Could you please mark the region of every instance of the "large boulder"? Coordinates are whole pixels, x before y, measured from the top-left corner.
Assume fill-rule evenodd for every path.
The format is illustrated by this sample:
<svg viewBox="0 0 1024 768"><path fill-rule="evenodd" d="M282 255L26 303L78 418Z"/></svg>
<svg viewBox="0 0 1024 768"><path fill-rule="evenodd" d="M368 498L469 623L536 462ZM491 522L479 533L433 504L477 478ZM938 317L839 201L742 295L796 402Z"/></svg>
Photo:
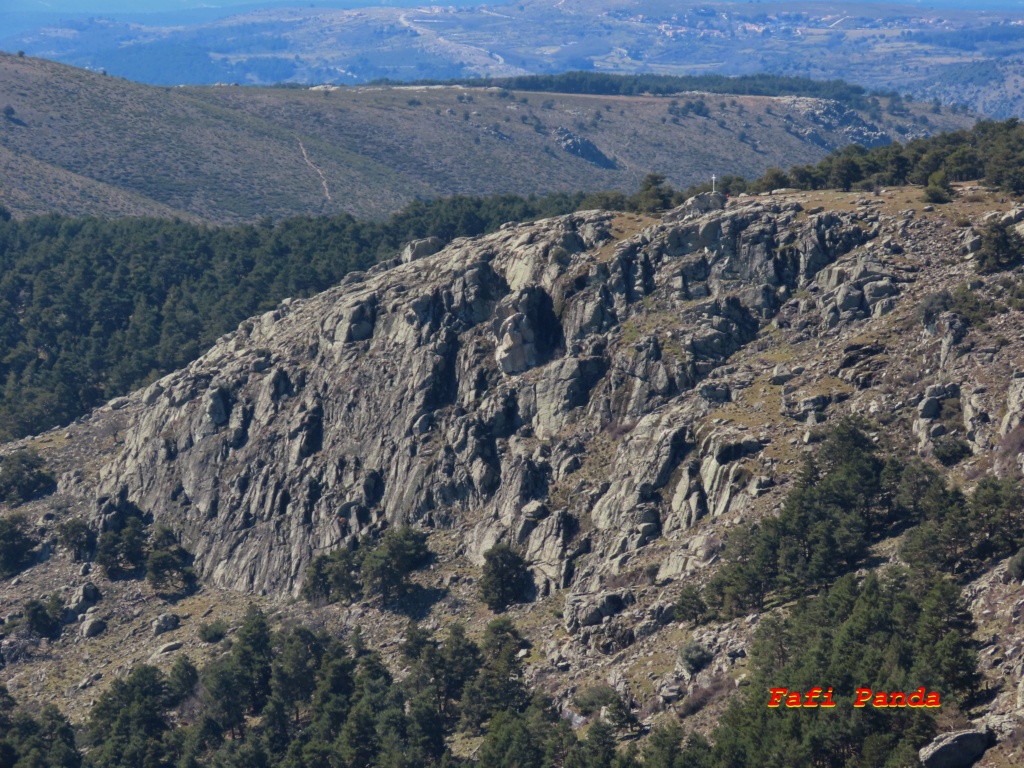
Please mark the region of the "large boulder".
<svg viewBox="0 0 1024 768"><path fill-rule="evenodd" d="M563 617L567 631L574 633L585 627L601 624L605 618L616 615L635 602L635 598L630 592L605 592L596 594L580 594L567 596L563 610Z"/></svg>
<svg viewBox="0 0 1024 768"><path fill-rule="evenodd" d="M172 631L178 628L180 624L180 619L176 614L170 613L163 613L152 621L152 626L154 637L164 633Z"/></svg>
<svg viewBox="0 0 1024 768"><path fill-rule="evenodd" d="M99 602L102 596L99 589L92 582L86 582L76 589L68 603L68 610L75 616L82 614Z"/></svg>
<svg viewBox="0 0 1024 768"><path fill-rule="evenodd" d="M990 743L990 734L984 730L968 729L941 735L919 751L919 758L925 768L969 768L984 754Z"/></svg>
<svg viewBox="0 0 1024 768"><path fill-rule="evenodd" d="M408 243L400 254L400 259L402 263L409 263L432 255L438 252L443 247L444 243L439 237L434 236L426 238L415 240Z"/></svg>
<svg viewBox="0 0 1024 768"><path fill-rule="evenodd" d="M91 638L97 636L103 632L107 626L105 620L98 618L87 618L82 624L80 630L82 637L87 638Z"/></svg>

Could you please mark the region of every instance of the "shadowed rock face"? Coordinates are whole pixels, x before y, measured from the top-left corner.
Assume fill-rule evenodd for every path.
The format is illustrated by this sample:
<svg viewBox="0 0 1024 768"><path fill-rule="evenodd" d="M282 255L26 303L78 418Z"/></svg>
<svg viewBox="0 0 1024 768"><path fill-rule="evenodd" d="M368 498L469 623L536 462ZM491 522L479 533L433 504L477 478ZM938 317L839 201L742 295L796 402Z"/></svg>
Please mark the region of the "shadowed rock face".
<svg viewBox="0 0 1024 768"><path fill-rule="evenodd" d="M576 134L563 127L558 127L551 133L563 151L581 158L601 168L616 168L615 161L607 157L595 144L585 137Z"/></svg>
<svg viewBox="0 0 1024 768"><path fill-rule="evenodd" d="M276 310L245 322L189 367L166 377L131 398L125 448L102 470L96 512L103 517L128 504L181 532L201 574L222 587L295 594L311 559L385 525L408 521L430 526L464 526L466 554L476 561L494 543L505 539L529 555L541 593L588 578L572 561L589 550L608 557L644 546L666 528L688 527L705 514L722 514L737 497L763 487L736 474L733 460L761 449L756 440L724 434L696 434L693 425L712 399L729 398L729 384L719 382L727 357L751 341L787 300L835 258L871 237L841 213L798 218L799 205L768 200L715 209L722 201L685 206L627 240L615 241L617 221L609 212L587 212L502 230L488 237L458 240L434 255L381 265L309 300L286 301ZM612 440L618 447L596 483L577 475L599 445Z"/></svg>

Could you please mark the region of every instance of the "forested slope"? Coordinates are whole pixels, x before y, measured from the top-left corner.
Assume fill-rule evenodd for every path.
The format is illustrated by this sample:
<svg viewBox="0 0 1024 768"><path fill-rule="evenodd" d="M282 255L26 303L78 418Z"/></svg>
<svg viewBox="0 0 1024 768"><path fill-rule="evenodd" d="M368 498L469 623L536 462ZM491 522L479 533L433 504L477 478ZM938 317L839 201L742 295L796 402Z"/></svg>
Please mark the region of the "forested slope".
<svg viewBox="0 0 1024 768"><path fill-rule="evenodd" d="M283 298L307 296L332 286L350 271L366 269L381 259L393 258L402 244L415 238L438 237L444 241L492 230L505 223L575 210L583 196L555 195L544 198L454 198L429 204L418 203L384 222L360 221L349 216L293 218L277 224L210 227L170 219L74 219L53 215L17 221L0 208L0 416L0 437L8 439L64 423L113 396L124 393L189 362L221 335L249 316L273 306Z"/></svg>

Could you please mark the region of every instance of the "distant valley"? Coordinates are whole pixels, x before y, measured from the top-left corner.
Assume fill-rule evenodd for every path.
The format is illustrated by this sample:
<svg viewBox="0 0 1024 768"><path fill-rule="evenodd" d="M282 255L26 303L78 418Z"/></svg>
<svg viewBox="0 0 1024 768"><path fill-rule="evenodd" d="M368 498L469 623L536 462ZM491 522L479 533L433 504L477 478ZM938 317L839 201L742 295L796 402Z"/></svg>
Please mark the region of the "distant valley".
<svg viewBox="0 0 1024 768"><path fill-rule="evenodd" d="M526 0L508 5L395 7L336 8L313 4L299 8L241 8L237 13L179 16L54 16L30 30L12 20L1 47L158 85L231 83L268 85L279 82L357 84L383 77L402 80L551 73L572 70L654 74L767 73L843 79L875 89L894 89L919 99L966 105L993 118L1019 115L1024 109L1024 13L1019 10L959 10L944 4L889 5L866 3L736 3L684 6L662 0L639 3L629 0Z"/></svg>

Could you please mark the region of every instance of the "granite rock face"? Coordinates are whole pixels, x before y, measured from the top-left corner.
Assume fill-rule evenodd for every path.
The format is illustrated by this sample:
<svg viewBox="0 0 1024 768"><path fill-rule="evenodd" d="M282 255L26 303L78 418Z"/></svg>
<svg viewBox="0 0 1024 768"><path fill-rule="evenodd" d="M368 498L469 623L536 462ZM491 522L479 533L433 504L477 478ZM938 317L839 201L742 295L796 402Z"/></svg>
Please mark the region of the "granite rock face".
<svg viewBox="0 0 1024 768"><path fill-rule="evenodd" d="M941 735L928 745L920 750L919 757L925 768L970 768L984 753L992 740L990 734L983 730L969 729Z"/></svg>
<svg viewBox="0 0 1024 768"><path fill-rule="evenodd" d="M583 591L594 568L573 566L588 551L609 558L641 548L667 530L686 529L702 517L739 509L771 479L754 480L736 462L762 448L756 436L695 430L698 417L748 383L724 365L830 264L875 235L844 213L801 214L799 203L757 199L730 205L711 197L692 202L628 238L621 234L621 217L595 210L526 225L508 226L489 236L455 241L435 254L433 242L412 245L404 255L308 300L286 300L277 309L243 323L196 362L128 398L124 447L101 471L94 513L110 526L120 508L132 507L179 532L201 576L223 588L295 595L312 558L385 527L406 522L432 527L466 526L465 554L477 563L494 543L505 540L529 554L539 594L570 586ZM893 275L867 263L839 281L841 287L821 303L852 318L898 293ZM602 482L590 482L599 450L609 450Z"/></svg>

